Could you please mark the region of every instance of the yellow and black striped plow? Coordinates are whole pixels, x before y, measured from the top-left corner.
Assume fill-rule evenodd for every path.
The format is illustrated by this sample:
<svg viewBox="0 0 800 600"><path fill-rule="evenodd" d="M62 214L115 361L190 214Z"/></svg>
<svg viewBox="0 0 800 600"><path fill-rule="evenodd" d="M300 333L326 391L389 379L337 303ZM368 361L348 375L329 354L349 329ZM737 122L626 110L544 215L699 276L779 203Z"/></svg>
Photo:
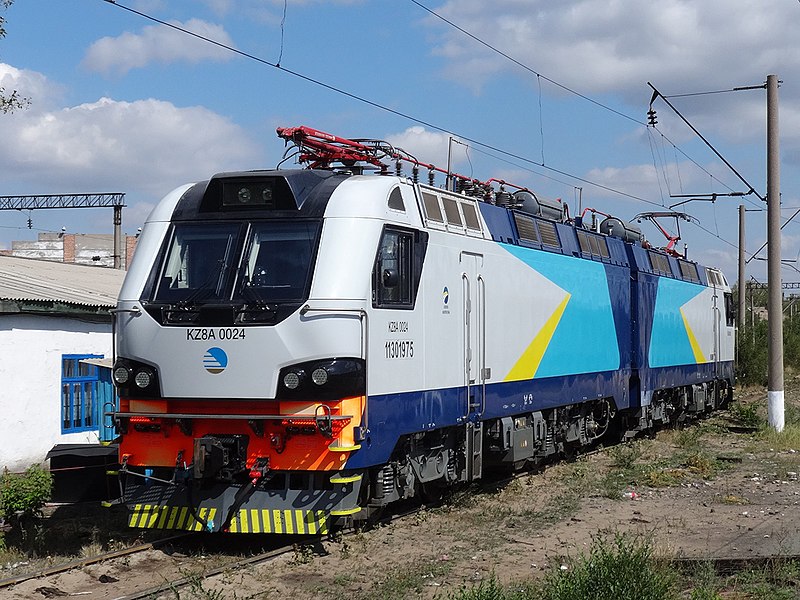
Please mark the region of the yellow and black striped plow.
<svg viewBox="0 0 800 600"><path fill-rule="evenodd" d="M240 509L231 521L229 529L231 533L311 534L329 534L329 514L321 510L265 509ZM204 531L204 525L194 517L188 507L141 504L135 504L128 521L129 527L155 529L176 529L192 531ZM213 523L218 513L217 508L205 508L197 509L197 517L209 523Z"/></svg>
<svg viewBox="0 0 800 600"><path fill-rule="evenodd" d="M185 506L173 506L142 504L135 504L128 520L129 527L155 529L178 529L192 531L204 531L204 524L196 519L189 508ZM199 518L209 523L214 521L217 513L217 508L200 508L196 511Z"/></svg>
<svg viewBox="0 0 800 600"><path fill-rule="evenodd" d="M285 534L325 534L329 533L328 522L328 515L323 510L311 511L284 509L240 509L231 521L229 531L233 533L262 533Z"/></svg>

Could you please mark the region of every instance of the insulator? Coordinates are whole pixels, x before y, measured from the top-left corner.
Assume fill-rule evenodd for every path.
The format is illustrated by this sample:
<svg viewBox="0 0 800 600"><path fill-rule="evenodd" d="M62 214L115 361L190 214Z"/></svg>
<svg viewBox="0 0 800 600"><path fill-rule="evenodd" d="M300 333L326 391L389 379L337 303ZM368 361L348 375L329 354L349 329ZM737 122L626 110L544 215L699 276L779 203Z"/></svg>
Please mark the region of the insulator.
<svg viewBox="0 0 800 600"><path fill-rule="evenodd" d="M504 190L496 192L495 199L495 203L499 206L506 207L513 204L513 198L512 194Z"/></svg>
<svg viewBox="0 0 800 600"><path fill-rule="evenodd" d="M395 164L396 175L399 177L403 176L402 175L402 162L398 159Z"/></svg>
<svg viewBox="0 0 800 600"><path fill-rule="evenodd" d="M32 220L33 219L29 218L27 220L27 225L28 229L32 229Z"/></svg>
<svg viewBox="0 0 800 600"><path fill-rule="evenodd" d="M428 182L430 186L434 185L435 178L435 174L433 169L430 169L428 173Z"/></svg>
<svg viewBox="0 0 800 600"><path fill-rule="evenodd" d="M419 169L417 165L415 164L412 168L412 179L414 183L418 183L419 181Z"/></svg>
<svg viewBox="0 0 800 600"><path fill-rule="evenodd" d="M655 126L657 123L656 112L655 110L651 108L647 113L648 119L648 124L651 126Z"/></svg>

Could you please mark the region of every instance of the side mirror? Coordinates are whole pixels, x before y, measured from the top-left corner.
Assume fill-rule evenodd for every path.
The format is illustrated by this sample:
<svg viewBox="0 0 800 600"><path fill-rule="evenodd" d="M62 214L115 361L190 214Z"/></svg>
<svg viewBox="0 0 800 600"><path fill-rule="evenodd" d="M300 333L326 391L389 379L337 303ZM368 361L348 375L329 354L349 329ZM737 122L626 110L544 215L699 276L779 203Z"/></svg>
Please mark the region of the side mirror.
<svg viewBox="0 0 800 600"><path fill-rule="evenodd" d="M388 288L392 288L398 286L398 273L396 269L387 268L383 270L382 277L382 283L383 287Z"/></svg>

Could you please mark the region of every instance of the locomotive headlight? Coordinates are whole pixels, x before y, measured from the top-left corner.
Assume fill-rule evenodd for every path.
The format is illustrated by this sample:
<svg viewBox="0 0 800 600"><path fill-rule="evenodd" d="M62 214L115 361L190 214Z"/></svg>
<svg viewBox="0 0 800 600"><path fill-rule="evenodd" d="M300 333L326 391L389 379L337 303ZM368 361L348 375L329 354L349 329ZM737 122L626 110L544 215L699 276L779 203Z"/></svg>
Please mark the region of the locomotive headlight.
<svg viewBox="0 0 800 600"><path fill-rule="evenodd" d="M134 378L134 382L136 386L142 389L146 388L152 383L153 379L153 373L146 369L140 369L136 374Z"/></svg>
<svg viewBox="0 0 800 600"><path fill-rule="evenodd" d="M359 358L329 358L298 363L281 368L279 373L276 399L331 400L366 395L366 370L364 360Z"/></svg>
<svg viewBox="0 0 800 600"><path fill-rule="evenodd" d="M239 202L245 204L250 202L251 198L251 190L247 187L241 187L238 192L238 196Z"/></svg>
<svg viewBox="0 0 800 600"><path fill-rule="evenodd" d="M113 378L115 383L119 385L124 385L129 381L130 377L130 371L125 366L119 366L114 369L113 374Z"/></svg>
<svg viewBox="0 0 800 600"><path fill-rule="evenodd" d="M297 389L300 384L300 377L298 373L293 370L285 375L283 379L283 383L285 387L291 390Z"/></svg>
<svg viewBox="0 0 800 600"><path fill-rule="evenodd" d="M312 372L311 377L312 380L316 385L321 386L328 382L328 374L327 370L321 367L318 367Z"/></svg>

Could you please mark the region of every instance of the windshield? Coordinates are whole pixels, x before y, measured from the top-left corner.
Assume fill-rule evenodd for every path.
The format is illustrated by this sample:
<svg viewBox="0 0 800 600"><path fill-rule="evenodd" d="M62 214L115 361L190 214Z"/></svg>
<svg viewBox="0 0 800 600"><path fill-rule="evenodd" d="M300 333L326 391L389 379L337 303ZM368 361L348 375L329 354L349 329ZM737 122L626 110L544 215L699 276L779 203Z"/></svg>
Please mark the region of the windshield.
<svg viewBox="0 0 800 600"><path fill-rule="evenodd" d="M314 253L320 225L319 221L267 221L250 223L179 223L174 226L161 265L156 266L155 291L152 296L153 303L183 306L195 306L221 303L271 305L289 302L301 302L306 298Z"/></svg>
<svg viewBox="0 0 800 600"><path fill-rule="evenodd" d="M243 274L237 287L237 295L245 300L269 303L291 301L302 301L306 296L306 290L316 241L318 226L317 222L296 221L292 222L272 222L253 224L248 241L248 249L242 262Z"/></svg>
<svg viewBox="0 0 800 600"><path fill-rule="evenodd" d="M227 280L236 259L234 253L241 228L239 224L211 225L176 225L166 254L155 294L154 301L167 303L188 302L222 298L227 286Z"/></svg>

